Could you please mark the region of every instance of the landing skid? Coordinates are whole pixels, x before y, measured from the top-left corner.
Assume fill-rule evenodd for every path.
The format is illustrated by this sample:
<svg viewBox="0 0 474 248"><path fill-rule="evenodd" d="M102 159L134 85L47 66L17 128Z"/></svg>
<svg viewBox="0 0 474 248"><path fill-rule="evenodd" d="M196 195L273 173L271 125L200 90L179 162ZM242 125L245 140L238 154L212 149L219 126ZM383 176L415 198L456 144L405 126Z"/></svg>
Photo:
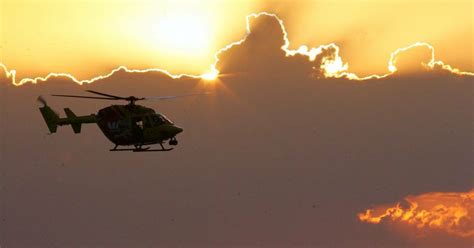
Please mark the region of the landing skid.
<svg viewBox="0 0 474 248"><path fill-rule="evenodd" d="M147 147L143 148L141 146L137 146L134 148L116 148L119 146L117 145L112 149L108 150L111 151L124 151L141 152L149 152L166 151L170 151L174 149L172 148L164 148L164 147L161 143L161 149L151 149L151 147Z"/></svg>
<svg viewBox="0 0 474 248"><path fill-rule="evenodd" d="M164 152L173 150L175 148L165 148L163 149L145 149L131 150L134 152L156 152L160 151Z"/></svg>

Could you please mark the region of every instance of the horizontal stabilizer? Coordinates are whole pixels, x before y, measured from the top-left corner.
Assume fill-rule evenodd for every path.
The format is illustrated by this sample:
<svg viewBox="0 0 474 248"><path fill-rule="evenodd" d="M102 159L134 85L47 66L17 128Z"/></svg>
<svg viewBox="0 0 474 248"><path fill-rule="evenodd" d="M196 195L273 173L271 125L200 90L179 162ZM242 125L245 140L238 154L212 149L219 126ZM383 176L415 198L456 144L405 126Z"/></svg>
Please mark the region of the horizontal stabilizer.
<svg viewBox="0 0 474 248"><path fill-rule="evenodd" d="M68 121L70 124L73 130L76 134L81 132L81 122L78 120L76 115L68 108L64 108L65 113L67 117Z"/></svg>

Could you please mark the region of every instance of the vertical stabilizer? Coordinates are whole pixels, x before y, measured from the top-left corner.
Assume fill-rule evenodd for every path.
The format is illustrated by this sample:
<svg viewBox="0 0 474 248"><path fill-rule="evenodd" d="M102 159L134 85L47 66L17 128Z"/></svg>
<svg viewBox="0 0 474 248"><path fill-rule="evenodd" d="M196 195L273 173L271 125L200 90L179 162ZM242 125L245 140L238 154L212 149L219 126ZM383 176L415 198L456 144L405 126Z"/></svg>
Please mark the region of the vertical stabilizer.
<svg viewBox="0 0 474 248"><path fill-rule="evenodd" d="M59 118L58 114L55 113L49 106L45 104L43 107L39 108L40 111L46 123L48 128L51 133L55 133L57 129Z"/></svg>
<svg viewBox="0 0 474 248"><path fill-rule="evenodd" d="M65 113L67 117L68 121L70 124L73 130L76 134L81 132L81 122L79 122L76 115L68 108L64 108Z"/></svg>

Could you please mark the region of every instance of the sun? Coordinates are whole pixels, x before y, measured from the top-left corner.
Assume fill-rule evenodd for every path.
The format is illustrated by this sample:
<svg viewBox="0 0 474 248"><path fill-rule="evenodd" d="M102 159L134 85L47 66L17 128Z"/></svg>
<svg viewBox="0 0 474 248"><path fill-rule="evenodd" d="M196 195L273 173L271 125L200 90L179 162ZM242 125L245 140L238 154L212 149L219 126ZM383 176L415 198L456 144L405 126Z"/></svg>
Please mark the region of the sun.
<svg viewBox="0 0 474 248"><path fill-rule="evenodd" d="M208 52L211 46L212 31L211 30L212 25L207 17L198 13L186 13L176 12L160 17L153 29L149 37L161 50L170 51L173 53L184 54L191 56L197 55Z"/></svg>
<svg viewBox="0 0 474 248"><path fill-rule="evenodd" d="M217 79L218 77L218 72L219 74L218 70L217 70L213 68L210 72L205 73L200 76L203 79L207 81L213 81Z"/></svg>

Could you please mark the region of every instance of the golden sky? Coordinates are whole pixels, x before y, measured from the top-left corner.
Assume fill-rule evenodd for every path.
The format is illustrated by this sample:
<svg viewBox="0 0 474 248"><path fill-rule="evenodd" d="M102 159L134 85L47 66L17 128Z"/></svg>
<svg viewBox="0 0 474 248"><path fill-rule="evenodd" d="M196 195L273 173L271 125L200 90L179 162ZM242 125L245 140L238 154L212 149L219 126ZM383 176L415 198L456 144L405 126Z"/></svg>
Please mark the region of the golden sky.
<svg viewBox="0 0 474 248"><path fill-rule="evenodd" d="M245 19L248 14L264 11L275 13L284 21L290 43L290 49L295 49L302 45L316 47L333 42L340 47L342 59L348 63L350 71L362 76L386 73L390 53L401 47L405 47L418 41L430 43L436 50L436 58L464 71L474 71L473 54L473 4L471 0L437 1L405 0L361 1L337 0L313 1L219 1L215 0L187 1L161 1L139 0L132 1L90 0L0 0L0 62L17 71L18 78L48 75L51 71L69 73L81 79L104 74L121 65L136 69L159 68L175 73L201 74L207 72L214 61L214 54L229 43L241 39L245 34Z"/></svg>

